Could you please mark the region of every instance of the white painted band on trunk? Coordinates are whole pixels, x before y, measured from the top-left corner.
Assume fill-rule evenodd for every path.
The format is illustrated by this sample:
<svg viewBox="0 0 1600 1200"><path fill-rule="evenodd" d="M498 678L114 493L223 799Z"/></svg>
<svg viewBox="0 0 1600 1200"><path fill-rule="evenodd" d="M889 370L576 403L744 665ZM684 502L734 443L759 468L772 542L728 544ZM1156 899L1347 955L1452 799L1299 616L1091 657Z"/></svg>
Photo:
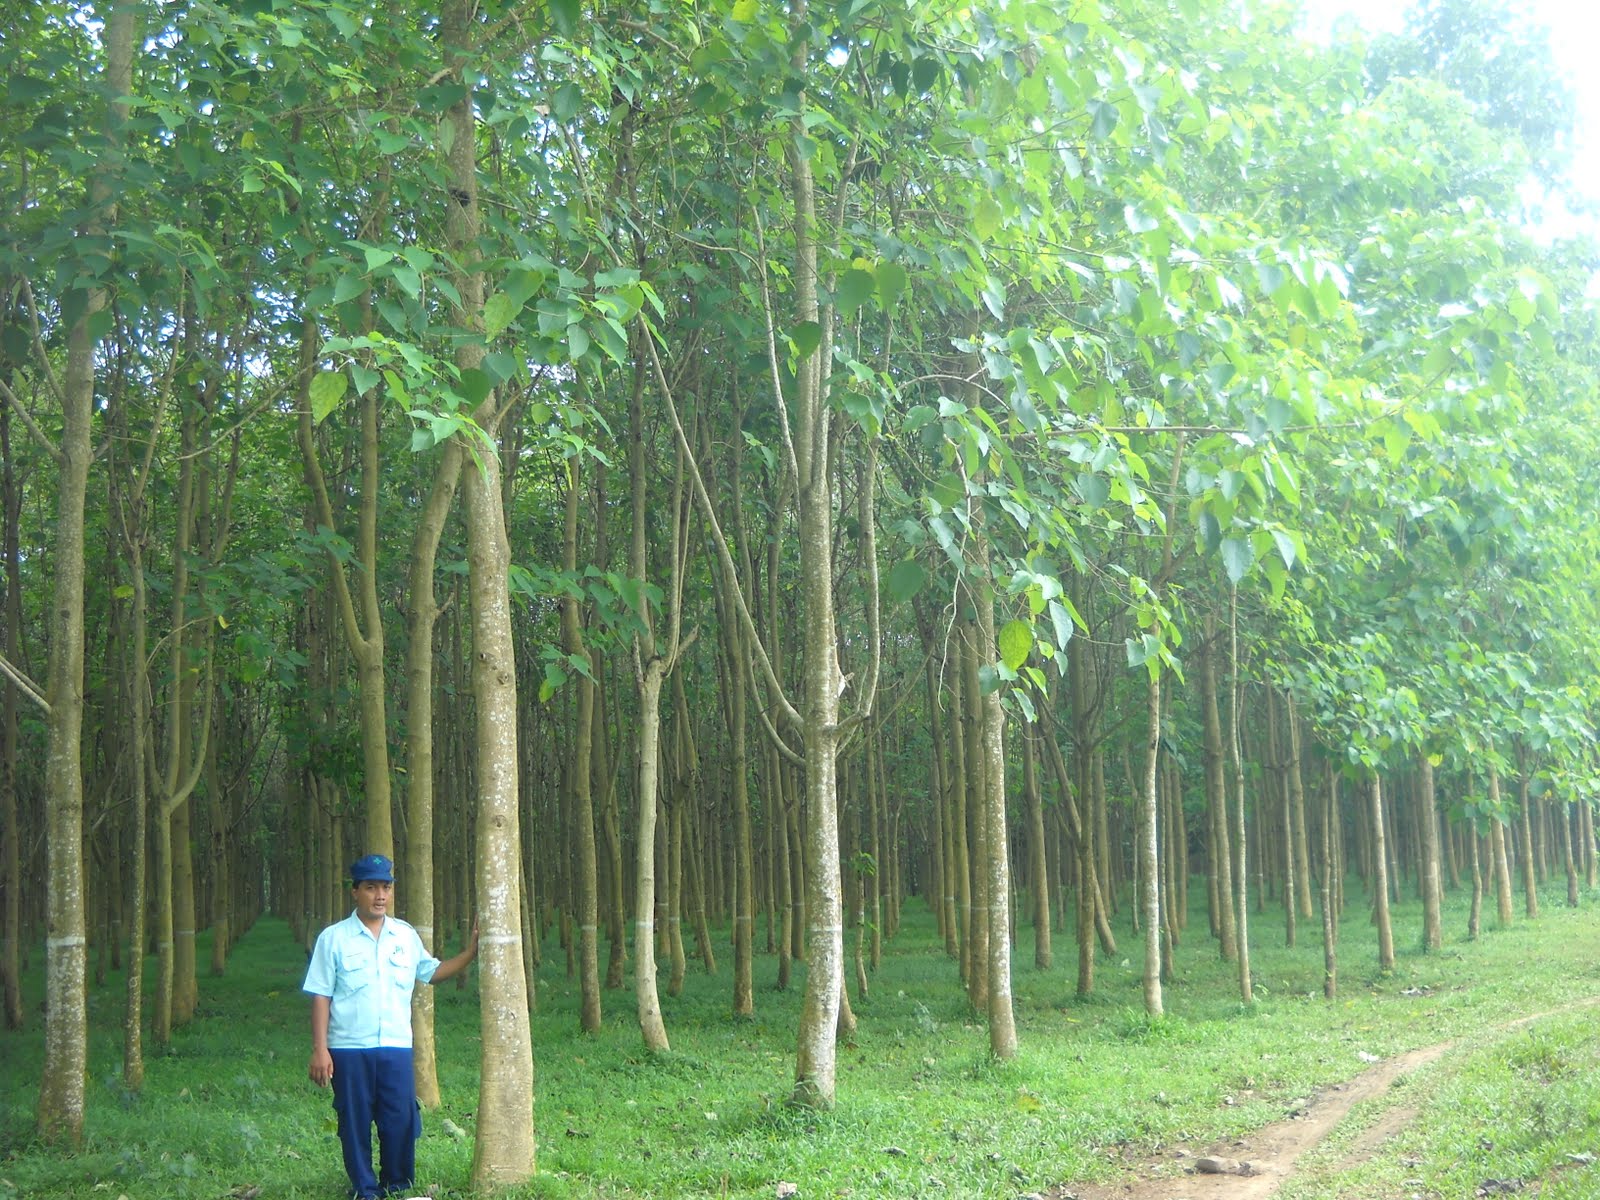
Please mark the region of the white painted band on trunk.
<svg viewBox="0 0 1600 1200"><path fill-rule="evenodd" d="M434 927L430 925L418 925L414 927L420 935L424 935L431 936L434 931Z"/></svg>
<svg viewBox="0 0 1600 1200"><path fill-rule="evenodd" d="M47 950L52 949L71 948L75 947L86 946L87 940L84 935L71 936L54 938L48 938L46 944Z"/></svg>
<svg viewBox="0 0 1600 1200"><path fill-rule="evenodd" d="M522 939L520 934L491 934L479 936L479 944L498 945L519 944Z"/></svg>
<svg viewBox="0 0 1600 1200"><path fill-rule="evenodd" d="M183 937L193 938L195 935L195 931L191 929L180 929L175 931L175 936L179 938L185 938Z"/></svg>
<svg viewBox="0 0 1600 1200"><path fill-rule="evenodd" d="M595 933L598 927L594 924L582 924L578 927L580 932L589 933Z"/></svg>
<svg viewBox="0 0 1600 1200"><path fill-rule="evenodd" d="M816 933L827 933L842 932L844 927L841 925L826 926L828 927L810 926L808 928L809 932Z"/></svg>

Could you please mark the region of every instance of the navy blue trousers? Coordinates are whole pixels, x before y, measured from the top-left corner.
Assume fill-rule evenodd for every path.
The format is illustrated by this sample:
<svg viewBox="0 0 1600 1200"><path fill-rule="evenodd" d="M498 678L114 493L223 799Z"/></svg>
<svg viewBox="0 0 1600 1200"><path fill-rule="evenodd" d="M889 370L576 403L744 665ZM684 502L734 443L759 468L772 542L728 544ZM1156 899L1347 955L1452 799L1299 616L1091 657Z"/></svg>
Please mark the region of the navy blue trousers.
<svg viewBox="0 0 1600 1200"><path fill-rule="evenodd" d="M368 1198L402 1191L414 1185L415 1143L421 1132L420 1109L415 1098L412 1049L408 1048L330 1049L333 1065L332 1092L345 1168L355 1197ZM376 1177L373 1170L371 1133L375 1123L377 1129L380 1169Z"/></svg>

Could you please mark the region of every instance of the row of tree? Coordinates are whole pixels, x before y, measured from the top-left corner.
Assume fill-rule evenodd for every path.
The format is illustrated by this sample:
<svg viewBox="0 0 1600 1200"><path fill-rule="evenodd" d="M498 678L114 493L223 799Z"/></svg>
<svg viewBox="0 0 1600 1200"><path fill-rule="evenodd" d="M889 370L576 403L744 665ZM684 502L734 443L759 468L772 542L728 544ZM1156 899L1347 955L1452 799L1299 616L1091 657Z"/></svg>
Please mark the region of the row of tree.
<svg viewBox="0 0 1600 1200"><path fill-rule="evenodd" d="M685 919L709 968L719 921L732 944L732 1017L753 1014L755 947L806 966L793 1099L831 1106L836 1041L909 894L927 900L998 1056L1016 1054L1010 956L1026 921L1040 968L1070 902L1084 994L1123 904L1144 949L1146 1007L1155 1014L1184 928L1191 874L1203 871L1211 932L1250 1000L1248 914L1277 896L1291 942L1320 888L1329 995L1347 867L1367 882L1385 968L1394 962L1388 904L1413 877L1435 948L1443 877L1494 890L1503 921L1519 867L1530 915L1544 874L1594 886L1595 445L1593 245L1530 235L1527 195L1558 190L1572 125L1546 46L1494 0L1427 0L1404 37L1326 47L1296 39L1292 12L1210 0L998 5L720 1L693 7L459 0L369 8L342 0L47 1L19 12L4 46L2 186L14 217L0 243L0 499L4 517L3 978L7 1024L21 1024L21 966L44 934L48 1061L38 1116L45 1137L82 1137L88 965L158 956L156 997L127 970L124 1082L140 1087L145 1033L164 1046L196 1005L195 931L210 927L214 973L249 920L271 906L308 939L340 910L342 865L360 851L397 855L404 912L431 942L478 913L484 1033L475 1183L513 1182L533 1171L529 1025L543 932L557 926L590 1031L629 970L644 1044L667 1048L657 961L682 984ZM416 1009L420 1095L436 1101L428 989Z"/></svg>

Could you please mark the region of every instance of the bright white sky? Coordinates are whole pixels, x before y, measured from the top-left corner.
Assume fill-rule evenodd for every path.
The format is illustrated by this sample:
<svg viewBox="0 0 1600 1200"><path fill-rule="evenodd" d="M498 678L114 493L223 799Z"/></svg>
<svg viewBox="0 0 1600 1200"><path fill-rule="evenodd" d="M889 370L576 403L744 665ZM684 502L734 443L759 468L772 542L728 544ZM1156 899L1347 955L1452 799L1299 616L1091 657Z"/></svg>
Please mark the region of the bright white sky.
<svg viewBox="0 0 1600 1200"><path fill-rule="evenodd" d="M1523 0L1534 21L1551 29L1554 56L1576 91L1578 116L1572 177L1583 193L1600 203L1600 73L1595 58L1600 49L1600 3L1595 0ZM1369 33L1402 31L1407 0L1303 0L1309 32L1319 40L1326 39L1334 22L1343 15L1353 16Z"/></svg>

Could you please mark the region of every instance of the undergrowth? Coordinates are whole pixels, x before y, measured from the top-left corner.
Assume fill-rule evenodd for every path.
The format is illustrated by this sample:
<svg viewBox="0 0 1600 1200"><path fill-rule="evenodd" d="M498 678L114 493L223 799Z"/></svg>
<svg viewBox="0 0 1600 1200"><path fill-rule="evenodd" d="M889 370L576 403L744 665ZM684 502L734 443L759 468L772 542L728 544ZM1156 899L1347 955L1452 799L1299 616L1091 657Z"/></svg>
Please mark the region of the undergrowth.
<svg viewBox="0 0 1600 1200"><path fill-rule="evenodd" d="M1287 1200L1469 1195L1486 1180L1542 1179L1542 1200L1600 1194L1584 1154L1600 1151L1600 1056L1583 1034L1600 1012L1579 1010L1507 1031L1506 1022L1600 993L1600 925L1591 896L1574 912L1553 897L1543 916L1428 955L1403 951L1393 972L1380 973L1364 906L1354 897L1341 926L1341 994L1323 1000L1321 940L1305 934L1288 950L1273 906L1252 925L1255 1004L1242 1005L1232 964L1219 961L1200 909L1182 940L1160 1018L1144 1013L1137 957L1099 958L1093 995L1077 998L1072 931L1057 932L1055 968L1033 969L1031 927L1019 928L1013 978L1021 1053L1008 1063L990 1058L985 1024L965 1000L928 916L914 899L865 996L852 996L860 1030L838 1053L838 1108L822 1114L788 1106L802 969L787 992L775 991L775 958L758 955L755 1020L731 1021L729 966L710 977L692 967L682 997L661 997L673 1050L655 1057L644 1052L633 1016L631 985L604 995L605 1025L592 1037L578 1032L578 990L554 945L547 947L534 1018L538 1176L512 1198L771 1197L788 1181L802 1198L1013 1197L1077 1180L1114 1180L1127 1162L1175 1144L1204 1145L1280 1118L1320 1087L1355 1076L1371 1059L1456 1038L1464 1049L1432 1068L1420 1117L1396 1150L1354 1166L1340 1162L1340 1135L1282 1195ZM259 1187L261 1200L337 1199L344 1188L328 1095L307 1082L307 1003L298 988L305 958L281 920L263 919L236 948L224 978L201 978L201 1010L162 1054L150 1047L144 1091L131 1096L120 1079L122 982L116 971L92 991L88 1115L82 1151L68 1155L37 1145L32 1126L42 1059L42 947L32 951L27 1029L0 1035L0 1199L215 1200ZM479 1053L476 986L450 983L436 994L442 1110L427 1115L418 1154L419 1187L443 1198L467 1194ZM1417 908L1398 906L1397 938L1421 925ZM1126 911L1117 920L1118 937L1135 947ZM1465 913L1450 907L1449 928L1464 931ZM1380 1115L1356 1113L1352 1130Z"/></svg>

